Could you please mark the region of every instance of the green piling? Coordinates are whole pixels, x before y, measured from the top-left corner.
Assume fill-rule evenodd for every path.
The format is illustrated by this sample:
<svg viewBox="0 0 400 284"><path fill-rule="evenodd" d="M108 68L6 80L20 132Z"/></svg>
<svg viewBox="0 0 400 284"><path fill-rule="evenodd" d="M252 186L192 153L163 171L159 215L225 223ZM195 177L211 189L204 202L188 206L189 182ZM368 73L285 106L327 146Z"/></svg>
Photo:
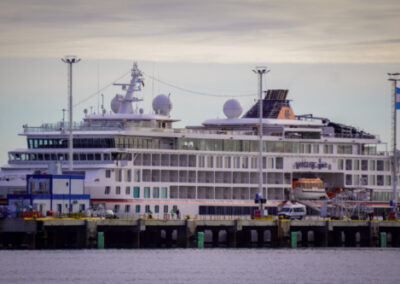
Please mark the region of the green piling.
<svg viewBox="0 0 400 284"><path fill-rule="evenodd" d="M197 248L204 248L204 232L198 232L197 235Z"/></svg>
<svg viewBox="0 0 400 284"><path fill-rule="evenodd" d="M290 237L291 235L291 248L297 248L297 232L291 232Z"/></svg>
<svg viewBox="0 0 400 284"><path fill-rule="evenodd" d="M103 249L104 247L104 232L98 232L97 235L97 248L99 249Z"/></svg>
<svg viewBox="0 0 400 284"><path fill-rule="evenodd" d="M381 232L380 235L380 247L385 248L387 245L387 237L386 232Z"/></svg>

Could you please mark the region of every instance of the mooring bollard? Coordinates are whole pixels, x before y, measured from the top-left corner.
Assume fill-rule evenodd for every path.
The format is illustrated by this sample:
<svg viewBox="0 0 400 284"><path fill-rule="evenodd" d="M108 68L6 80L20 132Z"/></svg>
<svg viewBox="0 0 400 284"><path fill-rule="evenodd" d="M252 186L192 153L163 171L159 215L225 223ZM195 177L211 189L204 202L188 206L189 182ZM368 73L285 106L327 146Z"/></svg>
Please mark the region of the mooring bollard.
<svg viewBox="0 0 400 284"><path fill-rule="evenodd" d="M197 235L197 248L204 248L204 232L198 232Z"/></svg>
<svg viewBox="0 0 400 284"><path fill-rule="evenodd" d="M97 248L100 249L104 249L104 232L98 232L97 235Z"/></svg>
<svg viewBox="0 0 400 284"><path fill-rule="evenodd" d="M381 232L380 235L380 247L385 248L387 245L387 237L386 232Z"/></svg>
<svg viewBox="0 0 400 284"><path fill-rule="evenodd" d="M291 232L290 237L291 235L291 248L297 248L297 232Z"/></svg>

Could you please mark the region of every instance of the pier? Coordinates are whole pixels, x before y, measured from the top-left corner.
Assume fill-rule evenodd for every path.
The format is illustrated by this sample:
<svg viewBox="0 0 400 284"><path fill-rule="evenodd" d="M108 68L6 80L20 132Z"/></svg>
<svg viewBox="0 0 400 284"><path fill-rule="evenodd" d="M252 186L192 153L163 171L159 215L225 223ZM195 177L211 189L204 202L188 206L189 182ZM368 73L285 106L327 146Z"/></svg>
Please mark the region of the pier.
<svg viewBox="0 0 400 284"><path fill-rule="evenodd" d="M400 247L400 222L396 221L310 220L194 220L123 219L50 219L6 219L0 220L0 249L53 249L74 248L78 249L87 248L189 248L204 247L217 247L242 248L253 247L269 247L273 248L298 247Z"/></svg>

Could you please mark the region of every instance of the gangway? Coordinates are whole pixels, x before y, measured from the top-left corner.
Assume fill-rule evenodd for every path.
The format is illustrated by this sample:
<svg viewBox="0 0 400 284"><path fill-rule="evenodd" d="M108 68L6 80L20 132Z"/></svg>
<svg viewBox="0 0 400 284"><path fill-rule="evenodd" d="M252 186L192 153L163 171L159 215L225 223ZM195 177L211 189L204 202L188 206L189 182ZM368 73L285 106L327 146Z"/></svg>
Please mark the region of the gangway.
<svg viewBox="0 0 400 284"><path fill-rule="evenodd" d="M365 203L371 200L371 190L366 188L361 188L357 189L351 190L346 190L332 198L327 198L323 200L315 201L317 200L306 200L298 199L294 198L294 202L305 205L306 207L311 209L319 213L321 217L334 217L338 218L359 216L357 217L367 217L372 212L372 208Z"/></svg>

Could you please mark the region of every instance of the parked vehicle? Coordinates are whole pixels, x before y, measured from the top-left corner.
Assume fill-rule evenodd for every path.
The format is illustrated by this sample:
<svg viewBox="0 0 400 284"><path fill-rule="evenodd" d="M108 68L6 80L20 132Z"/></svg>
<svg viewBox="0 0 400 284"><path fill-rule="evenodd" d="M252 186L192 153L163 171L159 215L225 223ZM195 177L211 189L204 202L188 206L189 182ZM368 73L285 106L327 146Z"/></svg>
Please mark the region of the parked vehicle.
<svg viewBox="0 0 400 284"><path fill-rule="evenodd" d="M278 217L280 218L291 219L301 219L306 216L306 206L301 204L285 204L282 208L278 213Z"/></svg>

